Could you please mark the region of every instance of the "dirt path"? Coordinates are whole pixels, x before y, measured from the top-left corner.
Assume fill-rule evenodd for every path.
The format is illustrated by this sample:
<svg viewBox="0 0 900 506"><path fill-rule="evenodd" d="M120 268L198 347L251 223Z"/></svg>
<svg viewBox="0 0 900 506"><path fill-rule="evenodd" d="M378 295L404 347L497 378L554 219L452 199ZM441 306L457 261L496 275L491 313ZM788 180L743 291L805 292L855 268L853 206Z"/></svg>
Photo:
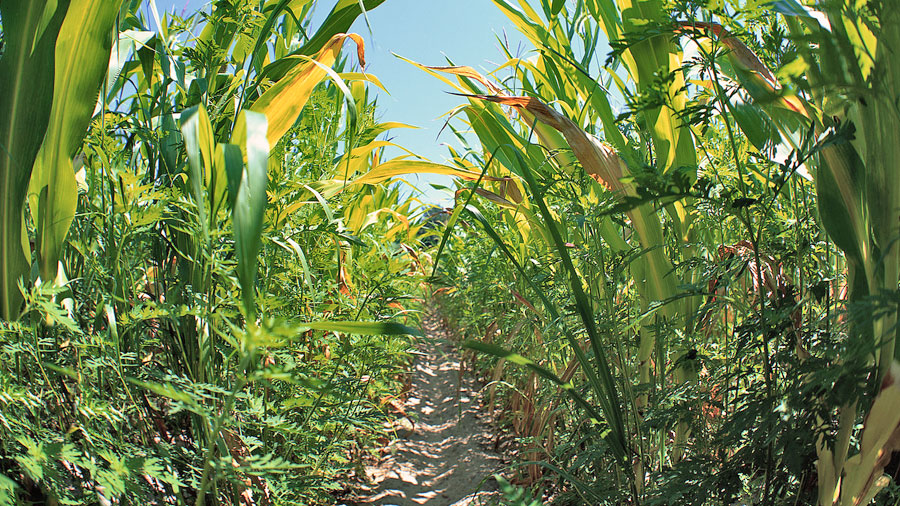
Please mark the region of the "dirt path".
<svg viewBox="0 0 900 506"><path fill-rule="evenodd" d="M489 477L501 467L501 458L489 450L491 443L490 432L483 421L476 396L477 386L472 378L463 377L460 386L459 357L449 339L450 335L438 315L430 313L423 322L426 336L419 345L411 391L405 405L406 412L414 422L390 445L390 452L376 465L365 468L368 478L374 484L366 497L356 500L355 504L411 506L419 505L438 506L458 506L487 504L497 496L495 482Z"/></svg>

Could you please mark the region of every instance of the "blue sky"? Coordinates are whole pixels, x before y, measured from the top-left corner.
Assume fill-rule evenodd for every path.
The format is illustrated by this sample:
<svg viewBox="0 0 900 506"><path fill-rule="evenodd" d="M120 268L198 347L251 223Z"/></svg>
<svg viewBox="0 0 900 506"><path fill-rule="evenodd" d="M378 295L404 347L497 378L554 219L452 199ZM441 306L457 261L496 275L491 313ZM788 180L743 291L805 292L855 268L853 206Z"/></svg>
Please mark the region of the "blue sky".
<svg viewBox="0 0 900 506"><path fill-rule="evenodd" d="M394 53L427 65L445 65L448 57L456 64L469 65L483 71L492 70L505 59L498 39L507 41L512 51L522 54L531 47L490 0L388 0L368 14L371 32L361 17L351 29L366 39L367 72L377 75L391 95L378 91L379 121L397 121L417 126L419 130L401 129L392 131L393 141L426 158L436 161L444 161L447 151L440 143L457 144L453 134L447 129L438 137L444 121L438 117L464 102L463 98L447 94L447 85L390 54ZM432 181L447 184L448 179L438 176L410 177L406 179L427 193L423 200L444 205L449 203L447 196L431 189L428 182ZM200 8L208 8L206 0L156 0L160 11L192 12ZM317 15L324 17L335 2L320 0Z"/></svg>

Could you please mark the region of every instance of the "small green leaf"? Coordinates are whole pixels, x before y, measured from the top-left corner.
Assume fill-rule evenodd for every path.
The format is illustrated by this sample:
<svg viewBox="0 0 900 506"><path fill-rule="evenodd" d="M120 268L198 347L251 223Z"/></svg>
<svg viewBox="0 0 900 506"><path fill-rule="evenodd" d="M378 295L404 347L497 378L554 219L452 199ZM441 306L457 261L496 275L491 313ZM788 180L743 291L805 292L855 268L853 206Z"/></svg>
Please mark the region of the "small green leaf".
<svg viewBox="0 0 900 506"><path fill-rule="evenodd" d="M565 5L565 0L553 0L553 2L551 6L551 12L553 16L557 16Z"/></svg>

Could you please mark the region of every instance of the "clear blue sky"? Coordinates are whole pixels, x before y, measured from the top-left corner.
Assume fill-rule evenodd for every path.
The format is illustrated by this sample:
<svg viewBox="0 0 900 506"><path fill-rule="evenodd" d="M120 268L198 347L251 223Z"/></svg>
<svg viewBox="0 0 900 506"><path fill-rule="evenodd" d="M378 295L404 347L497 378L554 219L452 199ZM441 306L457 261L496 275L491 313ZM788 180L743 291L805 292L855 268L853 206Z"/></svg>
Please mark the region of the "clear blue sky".
<svg viewBox="0 0 900 506"><path fill-rule="evenodd" d="M438 117L465 102L463 98L447 94L448 86L391 54L395 53L427 65L446 65L446 57L456 64L469 65L483 71L492 70L505 59L498 38L508 41L513 52L523 53L531 48L490 0L387 0L368 14L372 34L361 16L351 30L366 38L367 71L380 79L391 94L378 93L378 112L380 121L397 121L417 126L419 130L401 129L392 131L393 141L432 161L444 161L447 151L440 143L457 144L451 131L446 130L438 137L444 121ZM156 0L159 10L189 13L209 6L207 0ZM429 181L447 183L448 178L408 176L407 180L428 193L423 199L448 206L447 196L430 189ZM333 1L319 0L316 17L324 17L333 5Z"/></svg>

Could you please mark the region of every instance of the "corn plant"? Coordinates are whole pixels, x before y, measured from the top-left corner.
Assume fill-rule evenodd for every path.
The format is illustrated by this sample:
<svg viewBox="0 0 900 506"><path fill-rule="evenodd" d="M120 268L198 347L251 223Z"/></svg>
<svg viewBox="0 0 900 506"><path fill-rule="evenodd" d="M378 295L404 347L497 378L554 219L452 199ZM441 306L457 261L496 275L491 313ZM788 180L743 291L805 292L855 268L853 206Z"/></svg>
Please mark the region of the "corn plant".
<svg viewBox="0 0 900 506"><path fill-rule="evenodd" d="M396 387L415 328L415 294L428 259L419 246L413 211L397 190L376 187L406 170L442 170L467 175L467 171L407 158L382 161L379 135L396 124L376 125L365 83L379 84L375 76L347 71L351 60L340 55L347 38L358 46L354 61L364 63L364 41L357 35L343 33L357 16L381 3L339 1L318 27L310 21L313 2L214 2L206 16L160 16L155 3L129 2L111 15L119 37L108 31L96 83L101 95L75 88L76 102L89 100L82 119L87 141L72 140L62 152L67 158L78 151L70 187L57 190L78 204L69 241L49 233L63 268L56 284L9 278L23 304L11 302L0 333L2 384L0 422L9 436L0 443L3 476L0 502L16 502L28 497L75 502L132 502L292 504L329 501L339 474L353 472L382 428L383 398ZM19 20L16 10L4 4L3 20ZM48 193L45 188L31 211L43 210ZM4 62L17 55L20 46L5 46ZM38 218L22 233L43 234ZM376 236L394 240L373 246ZM90 36L98 25L85 21ZM3 25L14 35L16 22ZM148 15L160 29L151 32Z"/></svg>
<svg viewBox="0 0 900 506"><path fill-rule="evenodd" d="M4 50L0 65L2 72L0 116L3 154L0 158L0 218L3 224L3 238L0 244L0 318L11 320L18 316L23 300L19 285L30 285L31 250L36 250L42 279L46 282L55 282L62 246L75 212L73 157L78 149L92 115L95 96L105 72L113 40L113 26L123 2L78 1L50 2L39 1L5 3L0 14L4 20ZM25 224L26 200L30 201L30 209L36 229L34 245L30 244Z"/></svg>
<svg viewBox="0 0 900 506"><path fill-rule="evenodd" d="M776 104L767 108L768 117L789 140L797 127L786 114L799 115L824 142L816 160L815 178L822 224L847 258L849 303L870 304L879 297L896 290L898 253L895 243L899 231L892 217L898 204L893 166L896 146L892 141L900 117L892 104L896 101L895 62L886 48L897 44L896 11L885 4L857 4L835 3L818 12L795 2L779 5L793 39L797 41L798 57L785 66L787 77L800 85L801 95L794 95L741 43L720 27L711 27L717 37L734 50L728 54L735 70L755 69L733 77L759 104ZM868 392L874 396L866 415L857 454L849 457L851 438L859 411L859 398L850 399L838 409L834 447L818 439L819 504L867 504L888 482L882 475L887 456L899 449L892 441L900 420L888 406L896 403L896 309L877 310L869 307L851 330L851 338L860 339L875 366Z"/></svg>
<svg viewBox="0 0 900 506"><path fill-rule="evenodd" d="M528 4L522 2L518 8L504 2L496 3L542 52L535 62L519 61L513 63L530 77L522 80L530 90L564 100L566 109L583 111L576 122L550 108L538 98L511 96L471 71L458 68L426 69L454 73L466 79L458 87L462 93L476 93L473 98L517 107L522 112L522 121L533 129L541 144L549 151L564 151L568 147L585 172L595 179L598 194L602 184L626 197L637 200L636 183L621 182L630 174L628 166L639 168L647 155L638 144L628 141L616 128L611 107L603 89L582 68L569 40L573 32L554 20L548 27ZM639 94L660 93L664 97L660 103L646 110L642 131L652 143L655 165L662 175L689 185L696 177L696 160L691 131L680 116L685 101L679 76L673 72L674 80L661 88L654 83L654 72L666 75L669 60L678 56L679 48L659 38L632 44L624 53L622 58ZM593 330L592 305L581 295L581 276L568 256L563 233L557 236L558 225L554 216L543 204L537 181L528 179L530 168L542 165L544 156L540 150L528 150L528 142L524 136L511 137L512 126L504 123L501 111L473 103L468 114L470 123L488 150L500 149L500 165L526 181L538 209L540 218L531 220L561 257L572 278L572 288L591 339L595 365L583 361L582 366L608 371L597 330ZM658 246L663 243L661 221L649 203L640 203L627 212L635 233L647 253L631 264L646 313L653 305L670 324L690 327L697 299L686 298L676 302L678 284L672 272L674 263ZM663 16L660 4L643 2L630 12L640 14L633 19L590 5L590 12L614 38L641 36L635 26L660 23ZM690 244L693 217L682 202L671 199L665 206L682 242ZM656 347L656 333L647 326L642 330L638 369L643 384L651 384L651 354ZM614 419L621 418L611 373L602 373L609 402L603 412ZM583 131L578 123L601 121L608 138L617 149L604 144ZM630 248L608 221L600 230L606 240L623 252ZM614 427L623 463L631 460L622 422L615 422ZM543 5L548 18L553 19L564 7ZM514 146L528 155L516 159L505 146ZM574 15L583 23L588 13L582 5ZM640 395L634 399L638 406L646 404L646 396ZM470 85L482 84L490 94L486 95ZM519 208L531 207L526 203L509 212L528 215ZM558 160L564 167L568 163L562 154ZM581 107L581 100L587 100L590 107ZM581 60L591 61L590 53Z"/></svg>
<svg viewBox="0 0 900 506"><path fill-rule="evenodd" d="M844 241L834 235L854 229L836 223L865 216L858 191L849 189L860 173L842 152L847 152L846 133L827 133L806 101L780 85L757 55L702 11L687 6L673 25L660 2L584 2L572 8L564 2L540 2L540 12L526 2L495 2L538 49L533 57L510 59L493 74L511 69L511 85L500 86L469 67L421 67L432 74L449 73L458 76L458 83L443 79L471 101L463 110L483 146L487 174L524 182L527 199L491 182L458 201L457 212L473 215L547 310L550 321L565 321L525 266L541 249L532 242L539 237L559 258L593 354L582 359L578 339L567 338L610 431L607 439L621 471L633 482L631 501L655 498L645 471L679 464L691 447L700 449L687 418L676 421L673 441L658 427L656 406L670 391L702 389L697 348L722 343L710 335L708 312L722 303L712 298L702 305L703 257L717 250L720 261L739 258L749 272L752 289L739 297L750 303L728 303L738 315L750 309L762 378L760 405L829 376L858 374L858 366L847 361L832 372L809 376L806 385L782 377L785 370L810 368L810 357L799 331L788 332L796 355L784 363L770 343L789 314L785 308L786 300L791 289L779 263L761 249L785 205L784 192L797 199L797 174L822 159L827 169L814 171L822 221L837 246L846 251ZM626 255L639 249L627 263L632 279L624 286L637 288L641 310L625 327L614 325L601 337L593 320L616 313L613 303L626 298L611 289L603 255ZM881 465L891 447L885 443L897 424L877 410L884 423L862 448L859 459L867 459L846 500L856 501L871 491ZM842 410L836 458L820 439L821 497L834 497L835 474L830 462L842 465L856 415L856 402L851 401ZM851 12L829 26L851 26L849 39L835 44L847 54L874 54L873 17ZM782 481L774 442L763 443L762 474L754 486L766 501ZM597 417L569 384L536 362L489 344L474 342L471 346L528 366L565 388L591 416ZM711 235L701 214L723 196L738 227ZM779 6L800 33L807 29L827 39L815 15L793 4ZM614 47L599 79L591 74L601 29ZM485 212L465 208L475 196L500 207L502 227L481 217ZM618 93L635 114L625 126L609 104ZM877 338L865 350L880 348L878 384L892 358L884 355L888 340ZM602 258L572 261L572 248L586 248L596 237L603 242L589 252ZM633 358L623 351L621 335L639 334L639 345ZM745 397L730 408L735 416L745 416L757 407ZM786 71L798 76L810 61L827 61L809 54ZM887 324L893 333L891 308L862 326ZM730 333L748 332L725 317L725 346ZM569 193L582 200L568 204L552 204ZM852 286L865 276L854 267L849 274ZM581 192L554 189L565 184L583 185ZM798 421L811 429L815 419L798 414ZM730 181L724 195L710 181ZM604 379L600 388L596 382L588 368L595 368ZM714 292L724 277L708 278ZM871 239L855 249L874 251ZM589 216L584 207L610 210ZM669 346L679 340L683 349L670 353ZM489 103L515 108L516 116ZM697 454L679 469L697 465ZM578 168L602 185L577 175ZM583 217L573 224L566 212ZM892 208L880 199L879 212ZM624 225L611 220L621 213ZM887 396L875 405L887 406Z"/></svg>

